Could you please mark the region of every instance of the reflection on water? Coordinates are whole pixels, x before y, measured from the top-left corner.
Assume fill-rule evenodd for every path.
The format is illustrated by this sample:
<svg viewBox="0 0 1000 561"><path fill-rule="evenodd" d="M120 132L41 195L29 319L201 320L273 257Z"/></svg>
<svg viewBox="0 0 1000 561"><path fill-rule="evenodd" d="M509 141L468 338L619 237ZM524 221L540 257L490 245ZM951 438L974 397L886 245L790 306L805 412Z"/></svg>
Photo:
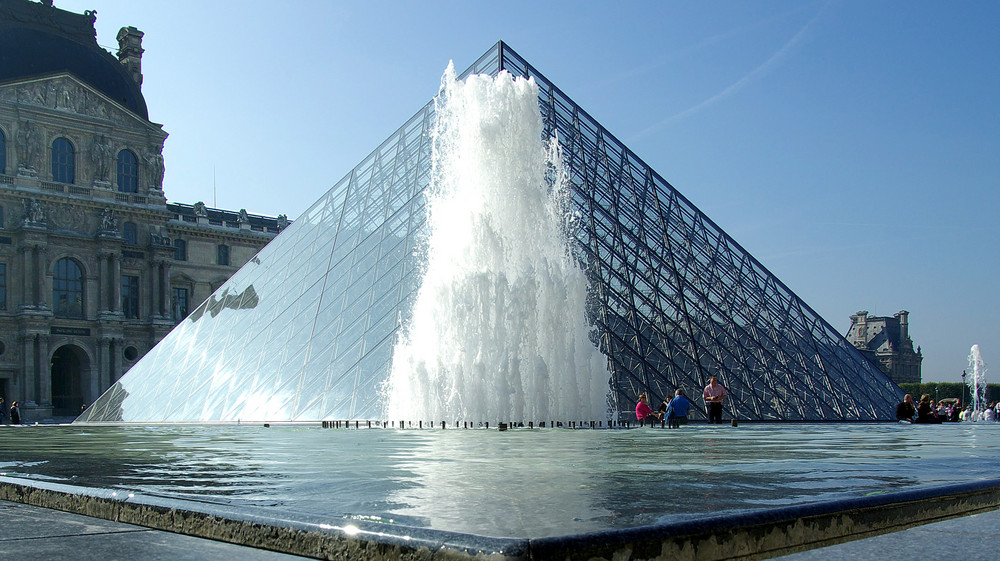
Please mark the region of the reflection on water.
<svg viewBox="0 0 1000 561"><path fill-rule="evenodd" d="M551 429L498 432L485 430L332 430L315 427L206 426L97 427L93 426L0 427L0 471L10 476L41 478L85 486L114 488L215 502L266 507L285 517L303 513L335 517L346 516L491 536L536 537L629 527L728 510L762 508L897 490L916 485L951 483L993 477L1000 452L1000 424L964 423L931 426L885 425L746 425L739 428L691 425L679 430L647 429L605 431Z"/></svg>

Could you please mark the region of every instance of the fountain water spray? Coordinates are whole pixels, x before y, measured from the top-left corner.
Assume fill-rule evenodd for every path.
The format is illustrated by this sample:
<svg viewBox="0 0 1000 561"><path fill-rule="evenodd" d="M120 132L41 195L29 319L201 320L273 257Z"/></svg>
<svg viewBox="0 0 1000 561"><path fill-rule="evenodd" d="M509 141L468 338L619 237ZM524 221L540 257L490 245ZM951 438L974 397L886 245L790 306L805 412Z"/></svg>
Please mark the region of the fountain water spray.
<svg viewBox="0 0 1000 561"><path fill-rule="evenodd" d="M605 419L609 382L606 357L592 343L593 328L586 318L587 280L572 253L568 230L573 227L567 209L569 182L556 139L543 141L537 86L533 79L515 78L503 71L496 78L476 74L463 81L457 81L453 66L448 65L435 106L431 184L428 190L428 236L425 269L410 322L395 346L390 376L383 390L389 419L501 421Z"/></svg>
<svg viewBox="0 0 1000 561"><path fill-rule="evenodd" d="M987 384L985 378L985 374L987 369L980 353L979 344L971 346L970 354L968 358L969 362L969 369L972 373L972 377L967 381L971 391L971 400L972 420L981 420L985 411L989 405L987 397Z"/></svg>

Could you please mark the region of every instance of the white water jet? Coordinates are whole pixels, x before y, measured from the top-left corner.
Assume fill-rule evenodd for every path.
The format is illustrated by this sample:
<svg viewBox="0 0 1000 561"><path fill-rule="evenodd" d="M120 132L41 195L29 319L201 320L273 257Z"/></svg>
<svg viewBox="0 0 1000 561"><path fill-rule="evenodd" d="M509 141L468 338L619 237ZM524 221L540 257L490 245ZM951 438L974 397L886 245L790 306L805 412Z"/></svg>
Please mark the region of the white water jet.
<svg viewBox="0 0 1000 561"><path fill-rule="evenodd" d="M971 394L971 402L972 420L981 420L986 410L989 406L987 395L987 384L985 378L985 374L987 369L980 352L979 345L976 344L971 347L970 354L968 358L971 375L967 382L970 388Z"/></svg>
<svg viewBox="0 0 1000 561"><path fill-rule="evenodd" d="M432 175L428 195L428 237L426 267L410 322L395 345L391 372L384 389L388 419L414 421L505 421L597 420L606 418L609 383L607 360L590 339L593 329L586 317L587 281L571 252L567 229L568 179L556 139L544 142L535 80L515 78L503 70L497 77L477 74L458 82L452 65L448 66L435 105Z"/></svg>

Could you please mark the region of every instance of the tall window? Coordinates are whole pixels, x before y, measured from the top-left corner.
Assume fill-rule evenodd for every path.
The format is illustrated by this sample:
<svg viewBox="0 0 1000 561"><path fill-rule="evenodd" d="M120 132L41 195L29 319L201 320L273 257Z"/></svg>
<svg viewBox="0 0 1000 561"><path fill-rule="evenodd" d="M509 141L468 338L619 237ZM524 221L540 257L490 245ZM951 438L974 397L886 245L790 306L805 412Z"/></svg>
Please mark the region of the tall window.
<svg viewBox="0 0 1000 561"><path fill-rule="evenodd" d="M122 312L125 318L130 319L135 319L139 318L139 277L134 275L122 275L122 281L121 296L122 300L121 305Z"/></svg>
<svg viewBox="0 0 1000 561"><path fill-rule="evenodd" d="M138 237L136 224L132 222L124 222L122 226L122 234L126 244L129 245L137 245Z"/></svg>
<svg viewBox="0 0 1000 561"><path fill-rule="evenodd" d="M52 144L52 175L53 181L65 183L75 183L75 154L73 146L67 139L61 137L54 140Z"/></svg>
<svg viewBox="0 0 1000 561"><path fill-rule="evenodd" d="M7 286L6 269L6 263L0 263L0 310L6 310L7 308L6 301L7 303L7 294L6 290Z"/></svg>
<svg viewBox="0 0 1000 561"><path fill-rule="evenodd" d="M58 317L83 318L83 313L84 287L82 270L74 260L67 258L63 258L56 262L53 280L53 296L54 314Z"/></svg>
<svg viewBox="0 0 1000 561"><path fill-rule="evenodd" d="M138 192L138 159L132 151L126 149L118 152L117 163L117 186L119 192L128 193L134 193Z"/></svg>
<svg viewBox="0 0 1000 561"><path fill-rule="evenodd" d="M6 141L5 136L2 130L0 130L0 174L6 174Z"/></svg>
<svg viewBox="0 0 1000 561"><path fill-rule="evenodd" d="M189 309L188 289L175 287L173 290L172 304L173 310L173 320L178 323L184 319L188 315Z"/></svg>
<svg viewBox="0 0 1000 561"><path fill-rule="evenodd" d="M230 265L230 249L228 245L221 244L217 246L218 248L217 265Z"/></svg>
<svg viewBox="0 0 1000 561"><path fill-rule="evenodd" d="M174 259L178 261L187 261L187 249L186 240L174 238L174 242L175 252Z"/></svg>

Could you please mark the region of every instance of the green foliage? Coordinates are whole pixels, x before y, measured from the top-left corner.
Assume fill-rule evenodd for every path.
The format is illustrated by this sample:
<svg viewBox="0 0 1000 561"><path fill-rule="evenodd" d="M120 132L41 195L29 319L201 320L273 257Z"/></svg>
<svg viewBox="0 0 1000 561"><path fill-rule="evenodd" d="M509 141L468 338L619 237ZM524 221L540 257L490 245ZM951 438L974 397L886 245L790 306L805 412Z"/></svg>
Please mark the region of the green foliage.
<svg viewBox="0 0 1000 561"><path fill-rule="evenodd" d="M918 402L922 394L929 394L934 401L947 398L959 398L964 405L971 399L971 391L966 384L959 383L932 382L928 383L903 383L898 385L903 391L912 395ZM987 401L991 403L996 401L1000 401L1000 386L994 385L988 385L987 394Z"/></svg>

